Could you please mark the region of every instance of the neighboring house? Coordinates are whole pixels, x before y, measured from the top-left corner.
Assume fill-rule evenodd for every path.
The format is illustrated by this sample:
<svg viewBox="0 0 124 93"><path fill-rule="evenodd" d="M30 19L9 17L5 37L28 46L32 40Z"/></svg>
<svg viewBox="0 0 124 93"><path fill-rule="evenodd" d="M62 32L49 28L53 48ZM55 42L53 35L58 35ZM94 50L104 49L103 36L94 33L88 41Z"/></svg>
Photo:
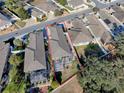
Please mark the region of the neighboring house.
<svg viewBox="0 0 124 93"><path fill-rule="evenodd" d="M4 73L6 73L8 69L7 68L7 64L9 56L10 50L10 44L6 44L3 42L1 42L0 45L0 84L5 83L4 79L5 81L5 78L8 78L4 76L8 76Z"/></svg>
<svg viewBox="0 0 124 93"><path fill-rule="evenodd" d="M98 0L98 1L106 3L117 1L118 0Z"/></svg>
<svg viewBox="0 0 124 93"><path fill-rule="evenodd" d="M49 76L48 64L46 60L45 54L44 43L43 32L38 32L34 33L31 33L29 39L30 44L29 42L29 44L25 50L25 54L24 67L24 72L28 74L29 74L30 78L30 81L32 85L36 86L43 85L48 86L49 84L48 78Z"/></svg>
<svg viewBox="0 0 124 93"><path fill-rule="evenodd" d="M25 10L26 10L31 14L31 18L35 19L36 21L38 17L39 18L42 20L42 18L45 14L39 10L35 8L34 8L31 6L26 5L25 7L24 5Z"/></svg>
<svg viewBox="0 0 124 93"><path fill-rule="evenodd" d="M83 7L84 5L84 0L67 0L68 6L72 7L73 9L77 9Z"/></svg>
<svg viewBox="0 0 124 93"><path fill-rule="evenodd" d="M113 6L112 9L114 10L113 14L120 22L124 23L124 10L122 9L118 6Z"/></svg>
<svg viewBox="0 0 124 93"><path fill-rule="evenodd" d="M61 71L63 71L65 67L67 67L70 63L71 65L72 59L73 61L73 56L71 47L70 47L66 38L66 37L63 32L63 28L61 26L57 26L56 25L48 27L47 32L48 30L49 38L49 42L48 40L49 44L49 50L52 60L52 61L54 64L54 68L56 72Z"/></svg>
<svg viewBox="0 0 124 93"><path fill-rule="evenodd" d="M88 19L87 24L89 27L93 35L99 40L100 40L104 32L108 31L107 30L103 25L98 19L95 15L91 14L91 15L85 17Z"/></svg>
<svg viewBox="0 0 124 93"><path fill-rule="evenodd" d="M93 38L91 34L86 27L82 21L78 19L74 19L76 20L71 21L72 27L70 28L68 28L68 33L70 37L73 44L73 46L87 45L88 44L93 40Z"/></svg>
<svg viewBox="0 0 124 93"><path fill-rule="evenodd" d="M104 46L112 41L112 37L108 31L104 32L101 38L101 41Z"/></svg>
<svg viewBox="0 0 124 93"><path fill-rule="evenodd" d="M48 13L51 11L53 12L57 9L61 9L59 7L50 0L35 0L37 1L33 0L35 1L31 3L33 5L41 10L42 10Z"/></svg>
<svg viewBox="0 0 124 93"><path fill-rule="evenodd" d="M4 15L0 13L0 30L3 30L11 26L12 25L11 21L7 19Z"/></svg>

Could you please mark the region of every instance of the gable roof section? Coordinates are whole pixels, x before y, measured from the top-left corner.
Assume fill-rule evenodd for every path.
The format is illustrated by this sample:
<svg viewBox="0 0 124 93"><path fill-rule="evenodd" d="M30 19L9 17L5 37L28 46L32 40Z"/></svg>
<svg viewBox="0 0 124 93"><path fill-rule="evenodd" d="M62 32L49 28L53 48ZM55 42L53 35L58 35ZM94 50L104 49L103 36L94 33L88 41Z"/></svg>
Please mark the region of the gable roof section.
<svg viewBox="0 0 124 93"><path fill-rule="evenodd" d="M11 45L7 44L6 44L2 42L1 44L0 42L0 79L1 79L3 72L4 68L8 58L7 59L9 51L9 46Z"/></svg>
<svg viewBox="0 0 124 93"><path fill-rule="evenodd" d="M49 41L51 53L53 60L59 59L63 57L71 56L72 54L71 50L70 49L69 44L67 42L66 37L65 37L63 32L63 28L59 26L52 26L47 29L50 31L51 35L51 37Z"/></svg>
<svg viewBox="0 0 124 93"><path fill-rule="evenodd" d="M112 8L115 12L113 14L120 22L124 22L124 10L123 10L118 6L113 6Z"/></svg>
<svg viewBox="0 0 124 93"><path fill-rule="evenodd" d="M85 43L90 42L92 41L92 37L90 33L81 20L77 19L73 20L72 23L73 27L68 30L68 32L72 41L73 44Z"/></svg>
<svg viewBox="0 0 124 93"><path fill-rule="evenodd" d="M45 53L44 46L43 33L41 32L37 32L35 33L31 33L29 38L29 42L30 42L28 46L25 50L25 57L24 68L24 72L30 72L42 69L46 69L46 64Z"/></svg>
<svg viewBox="0 0 124 93"><path fill-rule="evenodd" d="M69 5L72 5L73 7L77 7L83 4L85 2L82 0L67 0Z"/></svg>
<svg viewBox="0 0 124 93"><path fill-rule="evenodd" d="M94 34L95 34L96 38L101 38L103 34L106 30L106 29L97 18L96 16L92 14L93 15L90 15L86 17L88 20L88 25Z"/></svg>

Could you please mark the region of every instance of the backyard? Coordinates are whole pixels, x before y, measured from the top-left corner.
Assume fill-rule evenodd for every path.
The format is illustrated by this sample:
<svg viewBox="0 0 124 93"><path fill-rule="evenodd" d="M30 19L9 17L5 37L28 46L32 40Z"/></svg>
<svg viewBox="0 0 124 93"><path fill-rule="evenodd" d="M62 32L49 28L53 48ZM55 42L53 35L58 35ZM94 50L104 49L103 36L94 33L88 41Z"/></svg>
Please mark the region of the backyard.
<svg viewBox="0 0 124 93"><path fill-rule="evenodd" d="M70 65L62 71L62 83L66 81L67 80L78 71L77 68L77 63L78 63L76 59L75 61L73 61L71 65Z"/></svg>
<svg viewBox="0 0 124 93"><path fill-rule="evenodd" d="M79 55L84 55L84 51L85 53L84 49L88 46L84 45L79 46L75 47L78 54Z"/></svg>
<svg viewBox="0 0 124 93"><path fill-rule="evenodd" d="M78 82L76 74L75 76L70 79L70 80L65 83L63 84L65 85L61 85L60 88L59 88L52 92L55 93L83 93L83 91L81 87Z"/></svg>

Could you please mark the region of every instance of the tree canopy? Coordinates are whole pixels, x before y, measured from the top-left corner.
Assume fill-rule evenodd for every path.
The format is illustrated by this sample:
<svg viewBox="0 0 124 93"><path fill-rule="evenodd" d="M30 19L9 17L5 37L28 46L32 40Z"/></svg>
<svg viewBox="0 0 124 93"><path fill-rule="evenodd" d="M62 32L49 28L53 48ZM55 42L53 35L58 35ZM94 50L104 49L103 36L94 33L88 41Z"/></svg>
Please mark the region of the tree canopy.
<svg viewBox="0 0 124 93"><path fill-rule="evenodd" d="M117 49L116 53L117 51L117 56L124 57L124 33L119 34L121 35L116 36L115 41L117 45L116 49L117 47Z"/></svg>
<svg viewBox="0 0 124 93"><path fill-rule="evenodd" d="M13 12L19 17L23 20L24 19L26 19L30 17L29 13L28 12L28 11L23 8L23 3L19 2L19 0L6 0L5 2L5 6L11 11Z"/></svg>
<svg viewBox="0 0 124 93"><path fill-rule="evenodd" d="M11 55L9 59L9 63L14 66L18 66L22 61L23 63L23 59L24 60L22 55L18 55L12 54L14 55Z"/></svg>
<svg viewBox="0 0 124 93"><path fill-rule="evenodd" d="M93 56L94 54L92 55L93 50L97 52L93 52L97 54L99 54L100 53L96 51L92 45L88 46L85 50L85 52L89 52L86 54L89 56L86 56L84 61L83 63L84 67L83 72L82 72L78 75L78 79L80 84L84 90L84 93L123 93L124 89L124 58L124 35L123 33L114 38L117 46L116 49L116 58L112 59L105 59L107 58L98 59L98 56ZM95 49L97 49L96 47ZM90 52L92 53L89 53Z"/></svg>
<svg viewBox="0 0 124 93"><path fill-rule="evenodd" d="M16 39L13 41L14 45L22 47L23 46L23 42L21 40L17 39Z"/></svg>
<svg viewBox="0 0 124 93"><path fill-rule="evenodd" d="M95 62L93 61L87 62L85 68L84 66L84 71L82 72L82 76L78 76L79 82L84 89L86 93L123 93L124 89L124 74L123 72L124 64L123 60L119 59L117 60L116 60L112 62L111 62L104 60L99 60Z"/></svg>

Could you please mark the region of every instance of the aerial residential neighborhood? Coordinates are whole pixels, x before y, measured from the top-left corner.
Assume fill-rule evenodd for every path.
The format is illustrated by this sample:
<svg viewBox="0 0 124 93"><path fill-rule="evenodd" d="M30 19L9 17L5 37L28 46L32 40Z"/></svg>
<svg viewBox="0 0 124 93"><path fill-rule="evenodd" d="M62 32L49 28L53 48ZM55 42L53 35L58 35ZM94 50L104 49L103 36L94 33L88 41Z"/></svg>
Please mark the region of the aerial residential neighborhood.
<svg viewBox="0 0 124 93"><path fill-rule="evenodd" d="M0 93L124 93L124 0L0 0Z"/></svg>

